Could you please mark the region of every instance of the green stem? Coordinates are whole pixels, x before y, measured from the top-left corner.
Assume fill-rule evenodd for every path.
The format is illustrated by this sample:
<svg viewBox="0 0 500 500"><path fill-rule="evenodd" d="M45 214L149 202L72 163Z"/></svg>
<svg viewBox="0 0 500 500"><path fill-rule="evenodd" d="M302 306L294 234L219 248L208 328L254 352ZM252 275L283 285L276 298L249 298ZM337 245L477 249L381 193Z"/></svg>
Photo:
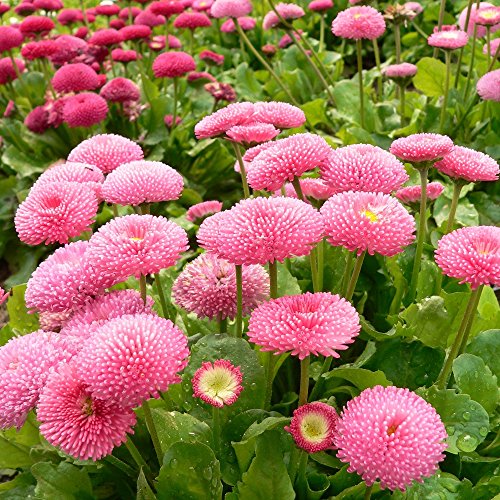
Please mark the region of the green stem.
<svg viewBox="0 0 500 500"><path fill-rule="evenodd" d="M420 268L426 234L426 214L427 192L427 180L428 168L419 168L418 170L420 175L421 183L421 194L419 218L419 222L417 232L417 243L409 291L408 295L411 303L415 299L418 277L420 270Z"/></svg>
<svg viewBox="0 0 500 500"><path fill-rule="evenodd" d="M170 316L165 297L161 281L161 278L159 273L155 273L154 276L158 294L164 318L167 319L171 319Z"/></svg>
<svg viewBox="0 0 500 500"><path fill-rule="evenodd" d="M303 450L301 450L300 455L299 467L296 484L297 494L297 498L302 499L307 499L307 484L306 471L309 454Z"/></svg>
<svg viewBox="0 0 500 500"><path fill-rule="evenodd" d="M321 292L323 291L324 279L324 257L326 241L323 239L316 248L317 254L317 267L318 271L317 276L317 281L318 291Z"/></svg>
<svg viewBox="0 0 500 500"><path fill-rule="evenodd" d="M145 305L147 302L147 291L146 280L146 276L141 274L139 280L140 289L141 297Z"/></svg>
<svg viewBox="0 0 500 500"><path fill-rule="evenodd" d="M490 26L485 26L486 30L487 50L487 66L489 67L491 63L491 33Z"/></svg>
<svg viewBox="0 0 500 500"><path fill-rule="evenodd" d="M339 53L340 57L336 64L335 71L335 80L338 80L342 74L343 62L344 55L346 43L346 39L342 39L342 40Z"/></svg>
<svg viewBox="0 0 500 500"><path fill-rule="evenodd" d="M130 435L125 443L125 445L131 456L136 463L139 467L149 468L149 467L137 448L133 442Z"/></svg>
<svg viewBox="0 0 500 500"><path fill-rule="evenodd" d="M362 57L362 43L361 39L356 40L357 58L357 64L359 83L359 88L360 110L360 123L362 129L365 125L364 106L364 94L363 77L362 70L363 72Z"/></svg>
<svg viewBox="0 0 500 500"><path fill-rule="evenodd" d="M265 368L266 378L266 387L265 402L264 409L269 410L271 406L272 393L272 389L274 378L274 371L277 360L277 356L272 353L274 352L267 352L267 360Z"/></svg>
<svg viewBox="0 0 500 500"><path fill-rule="evenodd" d="M219 325L219 333L227 333L227 318L223 318L219 315L218 321Z"/></svg>
<svg viewBox="0 0 500 500"><path fill-rule="evenodd" d="M236 338L242 338L243 328L242 300L242 265L235 265L236 282L237 296L237 304L236 327Z"/></svg>
<svg viewBox="0 0 500 500"><path fill-rule="evenodd" d="M274 261L273 262L269 262L268 267L269 265L270 287L270 297L271 299L276 298L278 297L278 293L277 272L277 263L278 262Z"/></svg>
<svg viewBox="0 0 500 500"><path fill-rule="evenodd" d="M370 500L372 491L373 489L373 485L369 486L366 486L366 488L364 494L364 500Z"/></svg>
<svg viewBox="0 0 500 500"><path fill-rule="evenodd" d="M488 72L492 71L496 61L499 56L500 52L500 44L498 44L493 57L491 63L488 68L487 71Z"/></svg>
<svg viewBox="0 0 500 500"><path fill-rule="evenodd" d="M440 126L439 124L440 133L443 133L447 109L449 89L450 84L451 64L451 50L445 50L446 72L444 95L441 111L440 120Z"/></svg>
<svg viewBox="0 0 500 500"><path fill-rule="evenodd" d="M343 276L342 281L341 295L344 297L346 296L349 279L352 273L352 268L354 261L354 252L348 251L345 268Z"/></svg>
<svg viewBox="0 0 500 500"><path fill-rule="evenodd" d="M405 86L406 85L402 84L399 86L400 90L400 108L401 122L401 126L404 127L406 123L405 111L406 109L405 100L406 94L405 90Z"/></svg>
<svg viewBox="0 0 500 500"><path fill-rule="evenodd" d="M171 142L173 134L174 128L176 127L177 111L177 103L178 83L178 79L176 76L173 80L173 105L172 124L170 130L170 142Z"/></svg>
<svg viewBox="0 0 500 500"><path fill-rule="evenodd" d="M372 42L373 43L373 47L376 65L378 71L377 82L377 97L380 102L383 97L383 83L381 67L380 51L379 48L378 41L375 37Z"/></svg>
<svg viewBox="0 0 500 500"><path fill-rule="evenodd" d="M467 100L474 67L475 61L475 57L477 37L477 25L478 24L474 23L473 37L472 41L470 62L468 71L466 83L464 91L464 97L463 95L464 100ZM480 0L476 0L476 12L480 5Z"/></svg>
<svg viewBox="0 0 500 500"><path fill-rule="evenodd" d="M267 63L261 55L256 49L248 38L236 19L235 20L235 25L237 29L239 35L244 41L247 46L254 55L272 76L288 97L292 104L299 107L299 105L286 86L274 71L271 66Z"/></svg>
<svg viewBox="0 0 500 500"><path fill-rule="evenodd" d="M473 312L470 316L466 326L464 334L458 351L458 355L462 354L465 350L474 319L475 314L474 313L477 309L481 297L481 293L477 293L472 308Z"/></svg>
<svg viewBox="0 0 500 500"><path fill-rule="evenodd" d="M158 436L156 428L153 420L148 400L144 400L142 407L147 427L152 440L153 444L158 460L159 465L161 466L163 462L163 455L160 442Z"/></svg>
<svg viewBox="0 0 500 500"><path fill-rule="evenodd" d="M448 234L452 229L454 224L456 212L458 205L459 200L462 189L465 184L459 181L460 182L454 182L452 200L449 214L445 231L445 234Z"/></svg>
<svg viewBox="0 0 500 500"><path fill-rule="evenodd" d="M440 389L445 389L448 383L449 377L450 377L454 360L458 354L462 344L467 342L467 327L469 322L475 313L474 305L478 303L484 285L481 285L471 293L461 324L452 345L437 381L437 387Z"/></svg>
<svg viewBox="0 0 500 500"><path fill-rule="evenodd" d="M321 370L319 377L314 385L309 398L311 401L315 401L321 393L325 380L323 376L326 373L330 370L331 365L333 361L333 356L329 356L325 358Z"/></svg>
<svg viewBox="0 0 500 500"><path fill-rule="evenodd" d="M214 451L216 458L221 459L220 433L221 435L220 408L214 406L212 409L212 419L213 427L212 431L213 435L213 439Z"/></svg>
<svg viewBox="0 0 500 500"><path fill-rule="evenodd" d="M231 141L240 169L240 173L242 182L244 198L250 198L250 192L247 180L246 170L242 156L239 144Z"/></svg>
<svg viewBox="0 0 500 500"><path fill-rule="evenodd" d="M301 371L300 382L299 397L298 406L301 406L307 403L308 398L309 380L309 376L310 356L306 356L300 363Z"/></svg>
<svg viewBox="0 0 500 500"><path fill-rule="evenodd" d="M324 45L325 24L325 14L321 12L320 21L320 34L319 47L318 51L321 53L323 51Z"/></svg>
<svg viewBox="0 0 500 500"><path fill-rule="evenodd" d="M459 82L459 78L461 73L461 67L465 46L463 46L460 50L457 63L457 70L454 83L454 87L457 88ZM472 5L474 0L468 0L467 10L466 14L465 23L465 30L467 33L469 24L472 9Z"/></svg>
<svg viewBox="0 0 500 500"><path fill-rule="evenodd" d="M396 64L400 64L401 62L401 38L400 25L397 21L394 25L395 47Z"/></svg>
<svg viewBox="0 0 500 500"><path fill-rule="evenodd" d="M437 31L440 31L443 25L445 12L446 8L446 0L441 0L439 13L438 20L438 24ZM438 54L438 50L437 46L434 50L433 57L436 58Z"/></svg>
<svg viewBox="0 0 500 500"><path fill-rule="evenodd" d="M191 29L189 29L190 34L189 38L190 38L190 53L194 58L194 31Z"/></svg>
<svg viewBox="0 0 500 500"><path fill-rule="evenodd" d="M112 455L107 455L103 460L107 462L111 465L119 469L129 477L133 479L135 481L137 477L137 473L129 465L122 461Z"/></svg>
<svg viewBox="0 0 500 500"><path fill-rule="evenodd" d="M366 252L366 250L356 257L356 261L354 267L348 286L345 296L346 300L351 300L355 289L356 284L358 280Z"/></svg>

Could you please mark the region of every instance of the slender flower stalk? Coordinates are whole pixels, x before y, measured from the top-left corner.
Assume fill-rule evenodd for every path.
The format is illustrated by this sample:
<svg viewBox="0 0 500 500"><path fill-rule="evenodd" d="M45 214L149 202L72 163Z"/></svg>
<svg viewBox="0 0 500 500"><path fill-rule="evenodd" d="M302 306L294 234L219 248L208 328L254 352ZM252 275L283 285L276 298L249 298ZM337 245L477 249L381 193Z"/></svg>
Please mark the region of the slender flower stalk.
<svg viewBox="0 0 500 500"><path fill-rule="evenodd" d="M145 400L142 406L147 427L157 456L158 462L161 465L163 462L163 455L160 442L158 436L156 428L152 417L151 410L149 406L149 401Z"/></svg>
<svg viewBox="0 0 500 500"><path fill-rule="evenodd" d="M355 287L358 280L366 252L366 251L357 256L352 274L346 291L345 298L350 301L354 293Z"/></svg>
<svg viewBox="0 0 500 500"><path fill-rule="evenodd" d="M242 182L244 198L250 198L250 192L247 180L246 170L242 156L239 144L231 141L238 163L240 169L240 173Z"/></svg>
<svg viewBox="0 0 500 500"><path fill-rule="evenodd" d="M321 13L320 18L320 34L319 47L318 52L322 52L324 48L325 44L324 45L325 25L325 13Z"/></svg>
<svg viewBox="0 0 500 500"><path fill-rule="evenodd" d="M177 106L178 82L178 78L176 77L174 78L173 79L173 102L172 123L170 129L170 139L172 138L174 129L176 127L177 115Z"/></svg>
<svg viewBox="0 0 500 500"><path fill-rule="evenodd" d="M354 252L348 251L347 252L347 256L345 268L342 280L341 295L345 297L346 295L350 277L352 273L352 269L354 261Z"/></svg>
<svg viewBox="0 0 500 500"><path fill-rule="evenodd" d="M487 50L487 65L489 69L491 62L491 27L488 25L485 26L486 30Z"/></svg>
<svg viewBox="0 0 500 500"><path fill-rule="evenodd" d="M450 83L451 67L451 50L445 50L446 74L444 96L441 110L440 121L439 130L440 128L440 133L443 133L447 108Z"/></svg>
<svg viewBox="0 0 500 500"><path fill-rule="evenodd" d="M309 376L310 356L306 356L300 363L301 369L300 384L298 405L299 407L307 403L308 397L309 380Z"/></svg>
<svg viewBox="0 0 500 500"><path fill-rule="evenodd" d="M394 25L395 47L396 64L400 64L401 60L401 38L400 23L395 21Z"/></svg>
<svg viewBox="0 0 500 500"><path fill-rule="evenodd" d="M361 129L365 127L364 97L363 73L362 54L362 40L357 38L356 42L357 56L357 64L359 83L359 88L360 110L360 121Z"/></svg>
<svg viewBox="0 0 500 500"><path fill-rule="evenodd" d="M271 350L267 355L267 362L265 367L266 377L266 387L265 404L264 408L269 410L271 403L272 392L272 388L274 377L274 373L275 367L277 360L277 355L276 357ZM277 268L277 263L277 261L269 262L270 290L270 298L273 299L278 297Z"/></svg>
<svg viewBox="0 0 500 500"><path fill-rule="evenodd" d="M453 362L459 353L461 346L466 344L474 315L477 309L477 305L479 301L484 285L480 285L479 287L473 290L469 298L463 318L456 336L449 352L437 381L437 385L439 389L446 389L451 373L453 365Z"/></svg>
<svg viewBox="0 0 500 500"><path fill-rule="evenodd" d="M212 431L213 436L214 452L216 457L220 458L221 454L221 414L220 416L221 409L216 406L212 406L212 424L213 422Z"/></svg>
<svg viewBox="0 0 500 500"><path fill-rule="evenodd" d="M380 52L378 42L376 38L372 40L373 45L374 55L379 76L377 78L377 96L379 101L381 101L383 97L383 82L381 66Z"/></svg>
<svg viewBox="0 0 500 500"><path fill-rule="evenodd" d="M467 77L466 84L464 90L464 100L468 99L470 85L475 63L476 44L477 40L477 23L474 23L473 37L472 41L470 62ZM480 6L480 0L477 0L476 5L476 12ZM467 24L466 27L467 30Z"/></svg>
<svg viewBox="0 0 500 500"><path fill-rule="evenodd" d="M158 294L163 314L163 318L170 319L170 317L169 312L164 293L161 281L161 278L159 273L155 273L154 276Z"/></svg>
<svg viewBox="0 0 500 500"><path fill-rule="evenodd" d="M401 125L403 128L406 124L406 119L405 115L406 109L406 85L402 83L403 84L398 84L399 88L400 98L400 109Z"/></svg>
<svg viewBox="0 0 500 500"><path fill-rule="evenodd" d="M466 46L462 46L460 50L457 63L457 69L455 78L454 87L457 88L461 71L461 67L464 50ZM472 7L474 0L468 0L465 22L464 26L465 26L464 30L468 32L468 28L472 10Z"/></svg>
<svg viewBox="0 0 500 500"><path fill-rule="evenodd" d="M242 265L235 265L236 282L237 294L237 304L236 327L236 338L242 338L243 326L242 301L242 290L243 286L242 281Z"/></svg>
<svg viewBox="0 0 500 500"><path fill-rule="evenodd" d="M145 305L147 302L147 291L146 276L142 274L141 273L139 280L140 289L141 297Z"/></svg>

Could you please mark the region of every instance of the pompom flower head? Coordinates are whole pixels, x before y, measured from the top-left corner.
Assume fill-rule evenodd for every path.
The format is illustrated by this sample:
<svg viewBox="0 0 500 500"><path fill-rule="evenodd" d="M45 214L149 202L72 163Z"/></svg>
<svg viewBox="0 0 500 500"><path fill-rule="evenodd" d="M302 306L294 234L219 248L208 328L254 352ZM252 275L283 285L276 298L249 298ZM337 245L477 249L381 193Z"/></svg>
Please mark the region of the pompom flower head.
<svg viewBox="0 0 500 500"><path fill-rule="evenodd" d="M483 100L489 100L493 101L500 102L500 69L496 69L498 70L491 71L487 73L480 78L477 83L477 92Z"/></svg>
<svg viewBox="0 0 500 500"><path fill-rule="evenodd" d="M336 427L339 417L335 409L327 404L320 402L313 402L301 406L295 410L289 426L285 426L285 430L291 434L297 446L309 453L315 453L334 448L334 440L336 431Z"/></svg>
<svg viewBox="0 0 500 500"><path fill-rule="evenodd" d="M402 202L406 204L412 205L421 202L422 189L421 185L414 185L410 186L404 187L395 192L394 195ZM432 201L436 199L443 193L444 187L441 183L437 182L432 182L426 185L427 202Z"/></svg>
<svg viewBox="0 0 500 500"><path fill-rule="evenodd" d="M100 134L93 137L82 142L71 151L68 157L68 161L87 163L94 165L101 169L105 173L109 173L121 164L143 159L144 154L140 146L129 139L115 134Z"/></svg>
<svg viewBox="0 0 500 500"><path fill-rule="evenodd" d="M199 256L185 267L183 271L176 280L172 288L173 297L177 304L188 311L196 313L200 317L225 319L226 318L234 319L236 315L236 279L235 266L223 259L218 258L212 254L206 253ZM243 316L247 315L257 306L269 297L269 278L265 270L259 265L242 266L242 300Z"/></svg>
<svg viewBox="0 0 500 500"><path fill-rule="evenodd" d="M145 203L151 203L179 199L184 185L182 176L176 170L161 162L141 160L121 165L108 175L103 185L103 197L107 202L123 205L131 205L136 206Z"/></svg>
<svg viewBox="0 0 500 500"><path fill-rule="evenodd" d="M0 26L0 52L5 52L20 46L23 42L23 36L21 32L17 28L10 26Z"/></svg>
<svg viewBox="0 0 500 500"><path fill-rule="evenodd" d="M219 201L215 200L210 200L208 201L202 202L194 205L189 208L186 214L187 220L194 222L207 216L220 212L222 209L223 203Z"/></svg>
<svg viewBox="0 0 500 500"><path fill-rule="evenodd" d="M337 192L350 191L364 191L389 193L401 187L409 178L402 163L393 155L378 147L367 144L356 144L332 150L320 167L321 176L324 181Z"/></svg>
<svg viewBox="0 0 500 500"><path fill-rule="evenodd" d="M188 249L188 241L186 232L179 226L165 218L149 215L129 215L115 218L100 228L92 237L89 244L88 256L95 268L116 274L117 279L123 280L131 276L153 274L176 263L182 252Z"/></svg>
<svg viewBox="0 0 500 500"><path fill-rule="evenodd" d="M210 14L215 18L221 18L226 17L239 18L248 15L252 10L252 5L250 0L215 0L211 7Z"/></svg>
<svg viewBox="0 0 500 500"><path fill-rule="evenodd" d="M386 26L383 16L374 8L367 6L362 6L358 7L352 7L338 13L332 24L332 31L334 35L342 38L353 39L368 39L372 40L378 38L385 32Z"/></svg>
<svg viewBox="0 0 500 500"><path fill-rule="evenodd" d="M369 487L379 478L382 488L405 490L414 480L419 481L434 474L440 461L444 459L446 430L439 416L433 407L422 398L405 388L375 386L365 390L357 397L347 403L338 422L335 443L339 450L336 457L349 464L348 472L358 472Z"/></svg>
<svg viewBox="0 0 500 500"><path fill-rule="evenodd" d="M37 410L37 417L41 423L40 431L47 441L53 445L59 447L66 453L81 460L98 460L112 453L113 448L122 444L127 438L127 433L132 434L136 419L134 412L129 408L124 408L111 401L97 398L79 378L73 365L69 364L60 367L58 372L52 374L42 392Z"/></svg>
<svg viewBox="0 0 500 500"><path fill-rule="evenodd" d="M291 3L279 3L275 6L277 13L273 10L268 12L264 17L263 22L263 29L268 30L281 24L281 20L280 17L286 21L292 21L300 18L304 16L305 14L304 10L298 5Z"/></svg>
<svg viewBox="0 0 500 500"><path fill-rule="evenodd" d="M186 366L189 353L186 336L170 321L156 316L145 314L125 315L111 320L103 324L86 344L77 359L78 372L95 396L126 406L137 406L151 397L159 397L159 392L167 390L170 385L180 381L179 372Z"/></svg>
<svg viewBox="0 0 500 500"><path fill-rule="evenodd" d="M500 228L492 226L478 226L458 229L444 236L439 240L437 249L435 253L437 265L441 268L444 274L450 277L459 279L461 283L469 283L474 290L481 285L500 285Z"/></svg>
<svg viewBox="0 0 500 500"><path fill-rule="evenodd" d="M140 98L140 89L134 82L126 78L118 77L111 80L103 86L100 92L100 95L110 102L120 102L122 103L130 101L138 101Z"/></svg>
<svg viewBox="0 0 500 500"><path fill-rule="evenodd" d="M5 345L0 348L0 384L2 388L0 392L0 429L15 426L19 429L23 424L29 411L36 406L40 393L52 370L62 363L70 361L77 351L77 346L71 339L63 338L52 332L45 332L41 330L19 337L14 337Z"/></svg>
<svg viewBox="0 0 500 500"><path fill-rule="evenodd" d="M463 47L467 44L468 40L468 35L463 31L454 29L450 30L436 31L429 36L427 41L430 46L440 48L444 50L455 50Z"/></svg>
<svg viewBox="0 0 500 500"><path fill-rule="evenodd" d="M499 167L496 161L486 154L461 146L456 146L453 150L436 163L435 166L438 170L454 179L462 179L469 182L490 181L498 180L499 172Z"/></svg>
<svg viewBox="0 0 500 500"><path fill-rule="evenodd" d="M356 251L358 255L365 251L372 255L376 253L387 256L392 256L399 253L414 240L415 222L413 218L398 200L386 194L362 192L344 192L335 195L325 202L320 211L324 219L326 236L330 244L334 246L342 246L351 251Z"/></svg>
<svg viewBox="0 0 500 500"><path fill-rule="evenodd" d="M98 204L95 192L82 184L71 182L54 182L40 185L32 189L25 201L18 208L15 218L15 227L21 241L31 245L37 245L41 243L49 244L54 242L67 243L69 238L78 236L83 232L89 230L98 210Z"/></svg>
<svg viewBox="0 0 500 500"><path fill-rule="evenodd" d="M451 152L454 146L452 140L447 136L429 133L419 133L395 140L391 145L390 152L403 160L413 163L420 163L439 160Z"/></svg>
<svg viewBox="0 0 500 500"><path fill-rule="evenodd" d="M246 125L240 125L232 127L226 132L227 137L233 141L243 144L246 147L251 147L261 143L269 141L275 138L280 132L280 131L271 124L259 123L254 123Z"/></svg>
<svg viewBox="0 0 500 500"><path fill-rule="evenodd" d="M82 93L69 97L65 101L63 111L63 118L70 128L81 127L90 127L99 123L105 119L108 112L108 107L105 99L97 94L91 93Z"/></svg>
<svg viewBox="0 0 500 500"><path fill-rule="evenodd" d="M387 66L383 71L384 75L389 78L396 80L403 80L408 79L412 77L417 73L418 69L416 65L408 63L403 63L399 64L395 64Z"/></svg>
<svg viewBox="0 0 500 500"><path fill-rule="evenodd" d="M303 111L299 108L288 103L272 101L270 102L259 102L255 103L255 111L253 119L258 122L273 124L276 128L283 129L293 128L302 126L306 121L306 117Z"/></svg>
<svg viewBox="0 0 500 500"><path fill-rule="evenodd" d="M226 131L235 126L247 124L252 122L252 116L255 109L252 103L242 102L244 103L233 103L205 117L197 123L194 130L197 139L201 139L223 135Z"/></svg>
<svg viewBox="0 0 500 500"><path fill-rule="evenodd" d="M231 405L236 402L243 388L241 384L242 380L242 374L240 368L233 365L227 360L219 359L212 362L204 362L202 365L195 373L192 380L193 392L194 396L199 398L206 403L218 408Z"/></svg>
<svg viewBox="0 0 500 500"><path fill-rule="evenodd" d="M260 346L262 351L269 351L279 354L290 352L292 356L298 356L300 360L312 354L317 355L340 357L337 351L347 349L349 344L353 342L360 330L359 315L350 303L340 296L327 293L308 293L301 295L287 296L265 302L253 311L250 318L248 336L250 341Z"/></svg>
<svg viewBox="0 0 500 500"><path fill-rule="evenodd" d="M153 72L156 78L160 78L164 77L169 78L174 78L183 76L187 73L196 69L196 64L192 56L184 52L169 52L158 55L152 65Z"/></svg>
<svg viewBox="0 0 500 500"><path fill-rule="evenodd" d="M67 64L58 69L51 80L53 86L56 91L65 93L92 90L96 89L99 85L99 79L97 74L88 64L78 63L74 64Z"/></svg>

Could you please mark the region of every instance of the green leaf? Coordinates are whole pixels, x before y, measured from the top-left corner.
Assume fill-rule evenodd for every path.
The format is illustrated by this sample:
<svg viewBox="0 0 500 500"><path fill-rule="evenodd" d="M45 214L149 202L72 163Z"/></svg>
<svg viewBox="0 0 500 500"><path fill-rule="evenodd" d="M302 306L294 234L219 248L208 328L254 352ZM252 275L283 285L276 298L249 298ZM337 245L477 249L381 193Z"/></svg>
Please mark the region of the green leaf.
<svg viewBox="0 0 500 500"><path fill-rule="evenodd" d="M11 469L27 467L36 462L37 457L30 452L33 446L40 445L40 437L36 420L32 412L30 413L22 428L18 431L13 428L4 431L0 431L0 469Z"/></svg>
<svg viewBox="0 0 500 500"><path fill-rule="evenodd" d="M200 443L191 443L177 442L167 451L158 477L157 492L157 500L169 500L176 498L187 500L214 500L222 498L222 487L219 463L210 447Z"/></svg>
<svg viewBox="0 0 500 500"><path fill-rule="evenodd" d="M63 462L57 465L57 466L49 462L38 462L32 466L31 471L37 482L35 489L36 498L49 498L52 500L60 500L93 499L92 490L92 486L87 471L79 468L67 462Z"/></svg>
<svg viewBox="0 0 500 500"><path fill-rule="evenodd" d="M238 483L237 488L238 496L239 500L267 500L271 499L276 500L290 500L295 498L295 494L287 469L283 460L283 453L281 445L281 439L279 431L269 431L264 435L258 437L256 444L256 455L252 462L248 471L243 474L242 481Z"/></svg>
<svg viewBox="0 0 500 500"><path fill-rule="evenodd" d="M324 99L315 99L315 100L305 103L301 107L305 114L309 123L314 126L320 123L328 124L328 119L326 115L326 104Z"/></svg>
<svg viewBox="0 0 500 500"><path fill-rule="evenodd" d="M256 353L245 340L218 334L202 337L191 349L190 361L183 374L183 395L186 409L190 411L194 406L203 409L208 407L197 398L193 398L191 381L194 374L203 362L212 362L218 359L227 359L235 366L240 366L243 378L243 390L235 403L225 409L226 416L241 412L248 409L262 407L264 403L265 391L265 382L264 369L260 364Z"/></svg>
<svg viewBox="0 0 500 500"><path fill-rule="evenodd" d="M29 152L20 151L13 146L8 146L5 150L2 156L2 162L10 167L21 177L28 177L43 172L48 166L50 162L45 159L42 160L29 154Z"/></svg>
<svg viewBox="0 0 500 500"><path fill-rule="evenodd" d="M413 82L416 88L428 96L433 97L444 96L446 75L446 65L440 61L436 59L428 57L422 57L417 64L418 70L416 74L413 78Z"/></svg>
<svg viewBox="0 0 500 500"><path fill-rule="evenodd" d="M356 81L352 80L343 80L337 83L333 90L336 106L336 111L341 117L360 124L360 107L359 90L356 76ZM365 129L371 132L375 130L375 113L371 99L365 99Z"/></svg>
<svg viewBox="0 0 500 500"><path fill-rule="evenodd" d="M145 476L142 467L138 476L137 485L137 495L136 500L156 500L156 497L148 483Z"/></svg>
<svg viewBox="0 0 500 500"><path fill-rule="evenodd" d="M424 479L423 483L414 482L412 486L403 493L398 491L394 492L392 498L399 500L466 500L471 499L472 489L472 484L468 479L461 480L451 474L439 471L430 477Z"/></svg>
<svg viewBox="0 0 500 500"><path fill-rule="evenodd" d="M379 385L386 387L393 384L388 380L383 372L379 370L375 371L371 371L363 368L357 368L345 366L346 367L337 368L325 374L326 379L338 378L347 380L359 389L362 390Z"/></svg>
<svg viewBox="0 0 500 500"><path fill-rule="evenodd" d="M248 100L253 102L262 100L264 96L261 83L256 79L254 70L250 69L247 63L241 63L235 70L236 91L239 97L243 100Z"/></svg>
<svg viewBox="0 0 500 500"><path fill-rule="evenodd" d="M483 360L497 378L500 378L500 330L488 330L478 334L467 347L466 351L479 357Z"/></svg>
<svg viewBox="0 0 500 500"><path fill-rule="evenodd" d="M12 288L12 292L7 302L7 309L9 313L10 323L11 328L12 328L23 334L33 332L39 328L38 318L36 314L30 314L28 313L24 297L26 289L26 284L18 285Z"/></svg>
<svg viewBox="0 0 500 500"><path fill-rule="evenodd" d="M492 414L497 406L499 398L499 391L497 383L497 378L485 364L481 358L472 354L465 353L456 358L453 363L453 372L456 384L461 392L469 395L471 399L480 403L487 412Z"/></svg>
<svg viewBox="0 0 500 500"><path fill-rule="evenodd" d="M279 263L277 267L278 273L278 296L282 297L286 295L296 295L301 293L301 289L297 280L288 270L285 265Z"/></svg>
<svg viewBox="0 0 500 500"><path fill-rule="evenodd" d="M475 226L479 224L479 215L474 205L466 199L463 198L459 201L455 217L455 224L458 224L462 226ZM444 196L440 196L434 203L433 216L438 227L443 227L448 219L449 212L451 204L451 200Z"/></svg>
<svg viewBox="0 0 500 500"><path fill-rule="evenodd" d="M481 225L492 225L500 226L500 196L494 195L495 194L490 195L484 192L478 191L480 192L474 192L469 195L469 198L478 212L479 214L479 220Z"/></svg>
<svg viewBox="0 0 500 500"><path fill-rule="evenodd" d="M350 473L347 471L348 465L344 465L338 472L331 476L329 476L330 485L330 489L328 491L329 495L332 497L339 494L360 483L361 479L356 473ZM365 487L364 483L361 483L364 489Z"/></svg>
<svg viewBox="0 0 500 500"><path fill-rule="evenodd" d="M22 472L16 474L10 481L0 482L0 499L13 498L19 498L21 499L28 498L28 495L24 497L20 496L20 492L25 490L28 487L34 494L34 486L36 482L34 478L30 472ZM5 475L2 479L6 479ZM10 492L7 495L6 492Z"/></svg>
<svg viewBox="0 0 500 500"><path fill-rule="evenodd" d="M448 435L447 442L448 446L446 451L453 454L461 452L469 453L475 450L478 445L484 440L488 433L490 428L488 415L485 409L478 403L472 400L468 394L457 394L454 390L448 389L444 390L440 390L433 386L431 388L417 392L433 406L440 416L446 428Z"/></svg>
<svg viewBox="0 0 500 500"><path fill-rule="evenodd" d="M162 408L156 408L152 410L153 421L157 430L163 454L166 453L171 446L177 442L200 442L210 446L212 433L210 427L204 422L200 421L191 415L186 413L180 413L176 411L168 411Z"/></svg>

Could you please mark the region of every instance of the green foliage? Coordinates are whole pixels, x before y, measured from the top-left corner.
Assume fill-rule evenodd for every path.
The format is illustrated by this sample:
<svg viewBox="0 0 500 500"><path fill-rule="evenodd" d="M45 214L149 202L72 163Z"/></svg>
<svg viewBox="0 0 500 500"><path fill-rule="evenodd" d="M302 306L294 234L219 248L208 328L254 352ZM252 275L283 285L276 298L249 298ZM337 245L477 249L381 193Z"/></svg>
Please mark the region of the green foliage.
<svg viewBox="0 0 500 500"><path fill-rule="evenodd" d="M480 357L498 379L500 376L500 330L487 330L477 335L467 347L466 351L479 357Z"/></svg>
<svg viewBox="0 0 500 500"><path fill-rule="evenodd" d="M426 95L432 97L438 97L444 94L446 74L446 67L444 63L436 59L428 57L422 57L417 63L418 70L416 74L413 78L413 82L416 88Z"/></svg>
<svg viewBox="0 0 500 500"><path fill-rule="evenodd" d="M10 327L19 333L24 334L32 332L39 328L38 319L37 315L28 313L24 297L26 289L26 284L13 287L11 294L7 302L7 308L9 315L9 321Z"/></svg>

